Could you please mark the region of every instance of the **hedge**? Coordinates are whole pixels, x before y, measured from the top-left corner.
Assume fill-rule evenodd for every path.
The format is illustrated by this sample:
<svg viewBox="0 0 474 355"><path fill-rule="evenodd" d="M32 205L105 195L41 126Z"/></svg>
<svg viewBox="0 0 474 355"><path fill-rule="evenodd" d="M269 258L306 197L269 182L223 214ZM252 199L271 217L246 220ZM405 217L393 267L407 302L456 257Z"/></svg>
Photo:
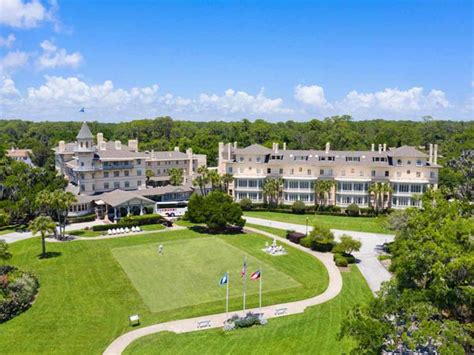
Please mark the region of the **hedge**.
<svg viewBox="0 0 474 355"><path fill-rule="evenodd" d="M82 216L80 216L68 217L67 220L68 223L79 223L86 222L95 221L96 217L96 214L92 213L93 214L89 214Z"/></svg>
<svg viewBox="0 0 474 355"><path fill-rule="evenodd" d="M109 229L130 227L134 226L154 224L163 223L164 219L161 215L152 214L154 215L131 216L125 217L120 220L116 224L98 225L92 227L92 231L106 231Z"/></svg>
<svg viewBox="0 0 474 355"><path fill-rule="evenodd" d="M338 254L336 254L334 260L336 265L336 266L343 267L347 267L348 265L348 261L343 257ZM336 255L337 255L339 256L336 257Z"/></svg>

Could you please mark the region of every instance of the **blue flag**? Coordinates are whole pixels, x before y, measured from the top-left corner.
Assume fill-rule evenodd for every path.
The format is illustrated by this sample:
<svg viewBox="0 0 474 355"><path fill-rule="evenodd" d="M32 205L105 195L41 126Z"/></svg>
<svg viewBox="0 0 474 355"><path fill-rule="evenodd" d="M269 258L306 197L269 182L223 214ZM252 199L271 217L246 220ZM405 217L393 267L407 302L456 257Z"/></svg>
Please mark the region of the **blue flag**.
<svg viewBox="0 0 474 355"><path fill-rule="evenodd" d="M80 109L79 112L81 113L85 113L85 108L84 107Z"/></svg>
<svg viewBox="0 0 474 355"><path fill-rule="evenodd" d="M219 284L220 286L224 285L228 283L228 276L227 271L221 279L220 278Z"/></svg>

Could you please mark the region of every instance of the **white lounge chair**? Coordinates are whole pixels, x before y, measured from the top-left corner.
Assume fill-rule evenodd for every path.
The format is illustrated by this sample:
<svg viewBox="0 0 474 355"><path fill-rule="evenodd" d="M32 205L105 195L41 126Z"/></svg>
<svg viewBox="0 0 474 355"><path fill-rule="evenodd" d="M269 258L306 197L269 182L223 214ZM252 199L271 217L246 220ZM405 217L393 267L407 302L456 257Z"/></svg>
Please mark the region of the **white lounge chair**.
<svg viewBox="0 0 474 355"><path fill-rule="evenodd" d="M127 226L125 229L125 233L129 233L130 231L130 230Z"/></svg>
<svg viewBox="0 0 474 355"><path fill-rule="evenodd" d="M112 235L112 230L110 229L108 229L107 232L108 235Z"/></svg>

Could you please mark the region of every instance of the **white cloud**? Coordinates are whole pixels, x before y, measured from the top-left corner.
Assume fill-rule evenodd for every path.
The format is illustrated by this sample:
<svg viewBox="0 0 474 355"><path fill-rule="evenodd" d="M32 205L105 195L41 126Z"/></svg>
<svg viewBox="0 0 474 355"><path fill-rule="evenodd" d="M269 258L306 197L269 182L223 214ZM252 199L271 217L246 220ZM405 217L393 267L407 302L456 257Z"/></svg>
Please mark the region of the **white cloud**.
<svg viewBox="0 0 474 355"><path fill-rule="evenodd" d="M83 60L82 56L79 52L69 53L63 48L59 48L49 41L45 40L39 46L44 50L37 60L37 67L41 70L60 67L70 67L74 68L78 67Z"/></svg>
<svg viewBox="0 0 474 355"><path fill-rule="evenodd" d="M0 73L4 76L10 75L15 71L20 68L24 66L28 63L29 55L28 53L20 51L13 51L7 53L4 57L0 59Z"/></svg>
<svg viewBox="0 0 474 355"><path fill-rule="evenodd" d="M298 101L307 105L312 106L316 108L328 108L331 106L327 101L325 97L324 90L321 86L315 85L305 86L301 85L297 85L294 90L294 98Z"/></svg>
<svg viewBox="0 0 474 355"><path fill-rule="evenodd" d="M6 37L4 37L0 36L0 47L5 47L10 48L13 44L15 42L16 38L14 34L10 34Z"/></svg>
<svg viewBox="0 0 474 355"><path fill-rule="evenodd" d="M15 96L19 96L20 94L16 87L14 81L10 78L6 77L2 77L0 83L0 96L1 98L5 98Z"/></svg>
<svg viewBox="0 0 474 355"><path fill-rule="evenodd" d="M371 93L360 93L356 91L349 92L343 100L336 105L338 108L350 113L368 111L387 113L411 113L422 112L439 109L445 109L451 106L443 91L434 89L425 95L423 87L414 87L407 90L403 90L388 88L382 91Z"/></svg>
<svg viewBox="0 0 474 355"><path fill-rule="evenodd" d="M2 0L0 4L0 24L16 28L31 28L39 26L39 24L45 21L54 21L53 13L57 7L54 1L49 9L45 8L39 0L26 1L20 0Z"/></svg>

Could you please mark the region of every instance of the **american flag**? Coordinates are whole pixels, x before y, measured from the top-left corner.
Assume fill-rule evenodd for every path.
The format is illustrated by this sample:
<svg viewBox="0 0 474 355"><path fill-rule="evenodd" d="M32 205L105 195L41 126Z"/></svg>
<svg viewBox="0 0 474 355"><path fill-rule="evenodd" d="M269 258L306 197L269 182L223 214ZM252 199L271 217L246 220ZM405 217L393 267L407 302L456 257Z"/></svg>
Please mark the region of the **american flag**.
<svg viewBox="0 0 474 355"><path fill-rule="evenodd" d="M247 271L247 259L245 256L241 272L241 277L244 277L246 275Z"/></svg>

